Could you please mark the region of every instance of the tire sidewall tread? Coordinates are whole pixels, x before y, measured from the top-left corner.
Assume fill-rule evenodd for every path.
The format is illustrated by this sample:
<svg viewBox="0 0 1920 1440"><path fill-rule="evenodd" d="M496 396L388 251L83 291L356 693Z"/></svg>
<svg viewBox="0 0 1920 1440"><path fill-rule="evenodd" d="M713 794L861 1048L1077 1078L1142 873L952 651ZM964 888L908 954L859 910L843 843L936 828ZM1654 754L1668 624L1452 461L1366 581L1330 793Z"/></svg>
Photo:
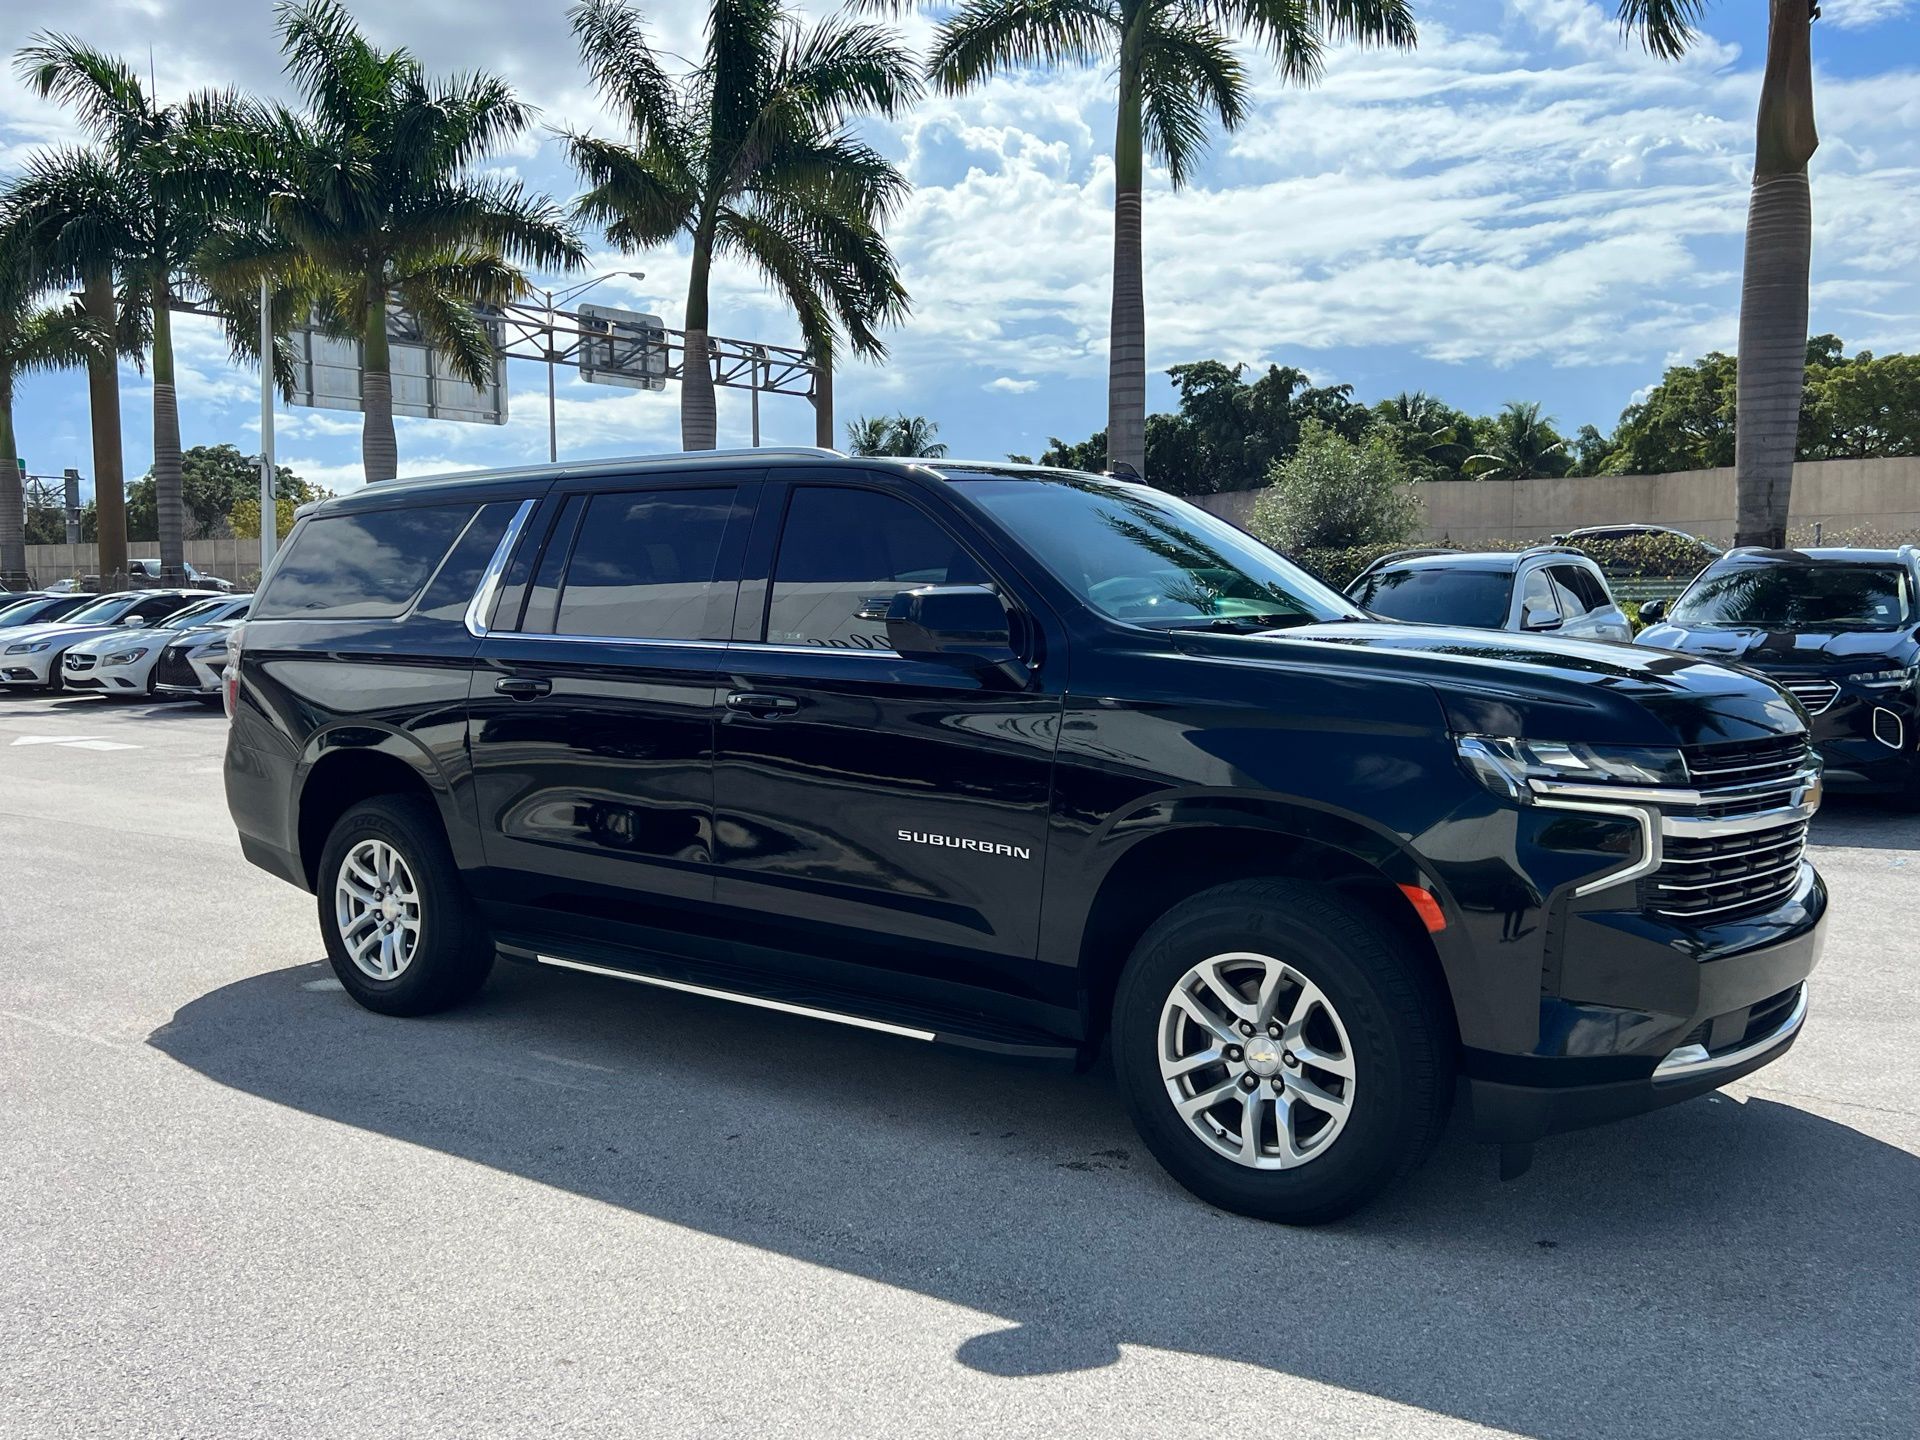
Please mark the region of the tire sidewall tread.
<svg viewBox="0 0 1920 1440"><path fill-rule="evenodd" d="M1208 1202L1237 1213L1295 1224L1317 1224L1346 1216L1394 1184L1424 1160L1443 1129L1452 1098L1456 1041L1450 1007L1430 959L1415 954L1405 937L1344 895L1307 882L1278 879L1232 882L1201 893L1174 907L1141 937L1123 972L1114 1006L1113 1053L1121 1090L1144 1143L1174 1178ZM1327 1153L1292 1170L1251 1170L1207 1148L1170 1105L1157 1062L1159 1016L1168 993L1188 968L1209 956L1238 950L1268 954L1299 969L1326 993L1344 1024L1358 1064L1353 1113Z"/></svg>
<svg viewBox="0 0 1920 1440"><path fill-rule="evenodd" d="M347 992L365 1008L387 1015L416 1016L450 1008L470 998L484 984L495 956L493 944L477 917L446 840L439 816L429 802L412 796L381 796L352 806L334 826L323 849L316 884L319 917L331 967ZM414 955L404 971L392 981L377 981L360 970L346 950L334 916L334 886L342 860L353 846L369 839L382 839L401 853L421 895L422 927Z"/></svg>

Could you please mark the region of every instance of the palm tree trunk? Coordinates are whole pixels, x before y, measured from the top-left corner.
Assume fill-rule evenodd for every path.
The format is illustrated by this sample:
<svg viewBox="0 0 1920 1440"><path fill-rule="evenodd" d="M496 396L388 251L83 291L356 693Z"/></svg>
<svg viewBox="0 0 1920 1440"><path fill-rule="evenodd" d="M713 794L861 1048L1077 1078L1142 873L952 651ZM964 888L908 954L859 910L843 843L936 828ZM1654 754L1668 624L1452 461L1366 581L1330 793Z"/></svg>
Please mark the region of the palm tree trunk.
<svg viewBox="0 0 1920 1440"><path fill-rule="evenodd" d="M709 342L709 287L712 243L704 228L695 237L686 305L682 383L682 410L681 421L683 450L712 450L717 444L717 416Z"/></svg>
<svg viewBox="0 0 1920 1440"><path fill-rule="evenodd" d="M1146 473L1144 447L1146 346L1142 262L1142 163L1141 98L1135 42L1130 36L1122 41L1115 147L1115 197L1112 296L1109 347L1109 404L1107 450L1109 469L1129 466L1144 479Z"/></svg>
<svg viewBox="0 0 1920 1440"><path fill-rule="evenodd" d="M368 314L363 335L362 404L363 416L363 473L368 484L393 479L397 474L397 443L393 414L389 348L386 327L386 297L384 284L376 278L368 284Z"/></svg>
<svg viewBox="0 0 1920 1440"><path fill-rule="evenodd" d="M103 591L125 588L127 565L127 544L121 424L116 356L110 353L93 357L88 363L88 388L94 476L99 575ZM81 300L83 309L109 337L117 333L117 309L111 272L106 267L90 267L84 275Z"/></svg>
<svg viewBox="0 0 1920 1440"><path fill-rule="evenodd" d="M1808 0L1771 0L1768 49L1757 123L1756 158L1747 228L1738 350L1736 456L1736 544L1784 545L1805 378L1812 226L1808 163L1817 147L1811 79L1811 7Z"/></svg>
<svg viewBox="0 0 1920 1440"><path fill-rule="evenodd" d="M832 350L823 348L814 355L815 373L813 404L815 411L815 446L828 449L835 448L834 413L834 379Z"/></svg>
<svg viewBox="0 0 1920 1440"><path fill-rule="evenodd" d="M0 372L0 582L23 587L27 582L25 548L25 517L24 490L18 463L13 417L13 379L11 373Z"/></svg>
<svg viewBox="0 0 1920 1440"><path fill-rule="evenodd" d="M185 584L184 551L185 508L183 494L183 468L170 319L167 303L169 277L163 272L156 276L151 312L153 333L153 465L158 545L163 581L172 584Z"/></svg>

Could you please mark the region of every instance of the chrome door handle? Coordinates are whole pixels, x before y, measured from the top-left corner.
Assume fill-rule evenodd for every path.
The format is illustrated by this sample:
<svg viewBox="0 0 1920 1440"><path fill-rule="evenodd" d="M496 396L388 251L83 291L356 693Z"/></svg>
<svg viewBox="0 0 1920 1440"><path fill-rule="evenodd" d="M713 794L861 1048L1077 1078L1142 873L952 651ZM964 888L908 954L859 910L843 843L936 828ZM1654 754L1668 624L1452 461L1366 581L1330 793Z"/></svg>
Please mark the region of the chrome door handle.
<svg viewBox="0 0 1920 1440"><path fill-rule="evenodd" d="M793 713L800 708L799 701L790 696L761 692L733 692L726 697L726 704L729 709L761 717L768 717Z"/></svg>
<svg viewBox="0 0 1920 1440"><path fill-rule="evenodd" d="M497 693L519 701L542 697L551 693L552 683L549 679L533 677L507 676L497 680L494 688Z"/></svg>

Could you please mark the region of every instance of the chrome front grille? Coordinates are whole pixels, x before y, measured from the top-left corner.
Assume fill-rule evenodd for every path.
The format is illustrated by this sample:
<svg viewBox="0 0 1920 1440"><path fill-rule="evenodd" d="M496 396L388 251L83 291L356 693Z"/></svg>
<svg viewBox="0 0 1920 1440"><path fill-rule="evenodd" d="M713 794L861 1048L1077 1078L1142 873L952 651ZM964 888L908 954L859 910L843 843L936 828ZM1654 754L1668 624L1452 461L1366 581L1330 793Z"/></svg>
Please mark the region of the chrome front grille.
<svg viewBox="0 0 1920 1440"><path fill-rule="evenodd" d="M1794 803L1796 791L1807 783L1815 764L1810 744L1804 735L1745 742L1687 747L1682 753L1698 803L1689 806L1686 813L1706 819L1751 816Z"/></svg>
<svg viewBox="0 0 1920 1440"><path fill-rule="evenodd" d="M1660 867L1646 881L1646 908L1670 918L1727 918L1738 913L1768 909L1796 888L1806 845L1808 821L1800 820L1768 828L1700 838L1667 838Z"/></svg>
<svg viewBox="0 0 1920 1440"><path fill-rule="evenodd" d="M85 671L94 668L97 657L90 654L76 653L70 650L64 657L65 669L73 671Z"/></svg>
<svg viewBox="0 0 1920 1440"><path fill-rule="evenodd" d="M1831 706L1838 694L1838 684L1830 680L1787 680L1781 682L1795 697L1810 714L1819 714Z"/></svg>

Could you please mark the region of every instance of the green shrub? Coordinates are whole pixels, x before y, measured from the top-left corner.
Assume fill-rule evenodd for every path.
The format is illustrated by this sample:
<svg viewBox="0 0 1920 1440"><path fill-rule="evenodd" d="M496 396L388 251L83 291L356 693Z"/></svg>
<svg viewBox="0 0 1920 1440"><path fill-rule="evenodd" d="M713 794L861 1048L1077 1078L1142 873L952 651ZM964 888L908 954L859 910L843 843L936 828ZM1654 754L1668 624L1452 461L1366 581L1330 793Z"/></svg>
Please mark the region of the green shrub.
<svg viewBox="0 0 1920 1440"><path fill-rule="evenodd" d="M1414 485L1401 458L1379 436L1353 442L1317 423L1306 425L1296 453L1272 466L1269 485L1256 501L1249 527L1255 535L1284 553L1404 544L1417 530L1421 512Z"/></svg>

